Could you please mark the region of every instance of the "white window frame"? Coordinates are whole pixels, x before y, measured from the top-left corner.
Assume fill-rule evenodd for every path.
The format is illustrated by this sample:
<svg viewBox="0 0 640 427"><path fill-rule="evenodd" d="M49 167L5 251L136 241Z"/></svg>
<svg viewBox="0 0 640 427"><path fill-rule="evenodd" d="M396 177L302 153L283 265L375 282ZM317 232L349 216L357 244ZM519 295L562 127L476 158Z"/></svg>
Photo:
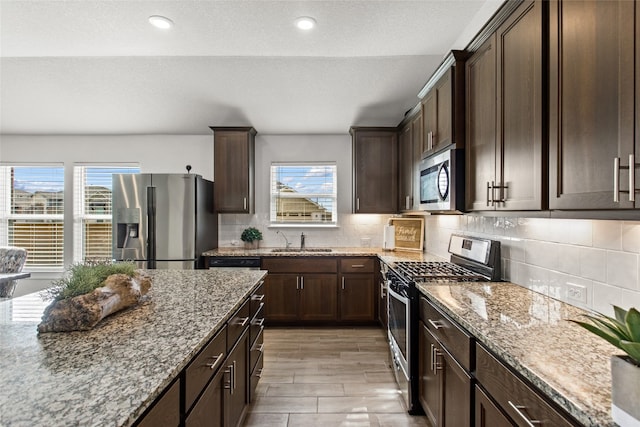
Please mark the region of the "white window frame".
<svg viewBox="0 0 640 427"><path fill-rule="evenodd" d="M60 239L60 250L62 260L60 265L46 264L31 264L28 255L25 270L36 272L41 271L60 271L64 270L65 256L65 233L64 222L65 212L64 207L65 203L64 200L69 196L66 193L66 184L64 181L64 163L19 163L0 163L0 182L4 190L0 194L0 231L0 245L9 245L9 222L12 220L24 220L53 221L62 225L62 239ZM63 192L63 196L62 213L56 214L17 214L11 212L12 201L11 200L11 174L10 172L12 168L62 168L63 180L62 184Z"/></svg>
<svg viewBox="0 0 640 427"><path fill-rule="evenodd" d="M270 222L270 227L337 227L338 223L338 197L337 190L338 184L337 177L337 162L272 162L270 169L270 189L269 200ZM333 186L330 192L322 193L285 193L277 191L276 178L276 167L328 167L332 168L333 176ZM331 208L331 221L313 220L295 221L297 220L283 221L277 219L277 201L285 198L323 198L332 199Z"/></svg>
<svg viewBox="0 0 640 427"><path fill-rule="evenodd" d="M85 229L84 225L86 220L100 220L111 225L112 217L112 213L107 213L98 214L96 213L87 213L85 204L86 188L85 181L87 169L97 168L112 169L120 169L126 168L137 169L137 172L131 171L131 173L140 173L140 165L137 163L75 163L73 167L73 191L74 195L73 210L73 226L74 230L73 237L73 262L81 262L85 261ZM108 252L110 253L112 246L110 242Z"/></svg>

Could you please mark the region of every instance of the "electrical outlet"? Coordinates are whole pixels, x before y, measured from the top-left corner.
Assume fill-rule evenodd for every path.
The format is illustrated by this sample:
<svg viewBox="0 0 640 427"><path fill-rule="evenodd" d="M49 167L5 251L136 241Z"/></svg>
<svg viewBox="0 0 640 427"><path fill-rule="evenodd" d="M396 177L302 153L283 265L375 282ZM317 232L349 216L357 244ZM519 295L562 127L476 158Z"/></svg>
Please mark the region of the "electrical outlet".
<svg viewBox="0 0 640 427"><path fill-rule="evenodd" d="M567 283L567 295L568 299L585 304L587 303L587 290L585 286L579 285L572 283Z"/></svg>

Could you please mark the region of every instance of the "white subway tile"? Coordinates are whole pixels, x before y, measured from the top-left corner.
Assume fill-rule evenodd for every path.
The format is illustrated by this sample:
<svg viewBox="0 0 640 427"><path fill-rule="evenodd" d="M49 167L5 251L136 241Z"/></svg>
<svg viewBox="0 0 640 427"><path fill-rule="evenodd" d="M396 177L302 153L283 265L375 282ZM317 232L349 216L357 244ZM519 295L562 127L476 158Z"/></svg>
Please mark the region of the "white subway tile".
<svg viewBox="0 0 640 427"><path fill-rule="evenodd" d="M606 282L606 251L604 250L588 248L580 248L579 257L580 255L580 276L586 278L602 282Z"/></svg>
<svg viewBox="0 0 640 427"><path fill-rule="evenodd" d="M521 264L518 269L519 279L519 284L536 292L548 295L549 270L526 264Z"/></svg>
<svg viewBox="0 0 640 427"><path fill-rule="evenodd" d="M525 262L528 264L542 267L547 269L556 270L558 269L558 250L559 244L551 243L535 240L527 240L524 245L525 253Z"/></svg>
<svg viewBox="0 0 640 427"><path fill-rule="evenodd" d="M575 245L586 246L593 246L593 229L592 225L593 221L589 220L569 220L569 226L570 234L568 243Z"/></svg>
<svg viewBox="0 0 640 427"><path fill-rule="evenodd" d="M640 291L634 291L623 289L622 292L622 301L623 301L620 305L623 309L635 308L640 311Z"/></svg>
<svg viewBox="0 0 640 427"><path fill-rule="evenodd" d="M622 250L622 221L611 221L597 220L593 222L593 246L597 248L613 250Z"/></svg>
<svg viewBox="0 0 640 427"><path fill-rule="evenodd" d="M622 225L622 250L626 252L640 253L640 222L624 222Z"/></svg>
<svg viewBox="0 0 640 427"><path fill-rule="evenodd" d="M623 293L622 289L617 287L608 285L603 283L593 282L593 299L592 308L593 310L610 316L614 316L613 305L622 306L623 304Z"/></svg>
<svg viewBox="0 0 640 427"><path fill-rule="evenodd" d="M638 290L638 255L634 254L615 251L607 251L606 260L607 258L607 278L606 282L611 285L617 286L633 290Z"/></svg>
<svg viewBox="0 0 640 427"><path fill-rule="evenodd" d="M580 275L580 247L569 245L558 245L557 248L558 261L558 265L557 269L562 272L576 276Z"/></svg>

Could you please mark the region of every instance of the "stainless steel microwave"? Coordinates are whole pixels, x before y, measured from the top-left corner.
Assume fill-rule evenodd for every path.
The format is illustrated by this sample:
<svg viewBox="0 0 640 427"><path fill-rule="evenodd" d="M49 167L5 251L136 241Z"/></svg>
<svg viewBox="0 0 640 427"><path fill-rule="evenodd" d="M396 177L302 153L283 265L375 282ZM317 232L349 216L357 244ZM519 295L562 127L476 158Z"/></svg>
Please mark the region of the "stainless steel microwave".
<svg viewBox="0 0 640 427"><path fill-rule="evenodd" d="M465 166L463 149L448 149L427 157L420 162L420 175L419 179L420 199L420 210L438 213L459 213L464 211L464 172Z"/></svg>

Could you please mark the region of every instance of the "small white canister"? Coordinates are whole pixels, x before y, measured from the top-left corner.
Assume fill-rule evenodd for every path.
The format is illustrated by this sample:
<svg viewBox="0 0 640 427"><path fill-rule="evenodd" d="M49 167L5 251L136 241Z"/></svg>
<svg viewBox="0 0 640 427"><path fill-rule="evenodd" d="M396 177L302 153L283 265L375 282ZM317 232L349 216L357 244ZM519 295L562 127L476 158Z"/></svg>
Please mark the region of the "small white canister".
<svg viewBox="0 0 640 427"><path fill-rule="evenodd" d="M384 228L383 240L382 249L385 250L395 250L395 225L385 225Z"/></svg>

